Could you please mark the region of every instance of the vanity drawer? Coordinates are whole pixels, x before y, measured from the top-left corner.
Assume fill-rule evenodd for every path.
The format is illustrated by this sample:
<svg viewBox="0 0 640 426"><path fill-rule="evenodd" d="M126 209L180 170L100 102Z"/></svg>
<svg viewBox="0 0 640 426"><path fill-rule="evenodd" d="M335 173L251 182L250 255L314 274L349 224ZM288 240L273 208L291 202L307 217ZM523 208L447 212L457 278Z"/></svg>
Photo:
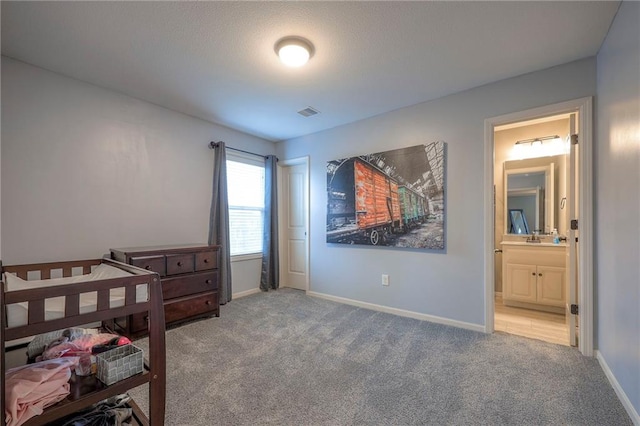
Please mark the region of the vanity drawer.
<svg viewBox="0 0 640 426"><path fill-rule="evenodd" d="M526 264L530 264L560 267L565 267L567 259L565 247L557 247L535 246L531 247L525 246L517 246L503 245L503 262L507 263Z"/></svg>
<svg viewBox="0 0 640 426"><path fill-rule="evenodd" d="M213 273L198 273L193 275L183 277L169 278L162 280L162 288L164 300L210 291L217 290L218 286L217 279L217 274Z"/></svg>
<svg viewBox="0 0 640 426"><path fill-rule="evenodd" d="M218 292L211 292L199 296L180 298L165 304L165 321L168 323L179 320L188 319L195 316L206 314L217 314L218 304Z"/></svg>
<svg viewBox="0 0 640 426"><path fill-rule="evenodd" d="M161 276L166 276L165 261L165 256L141 256L139 257L131 257L131 264L140 268L156 272Z"/></svg>
<svg viewBox="0 0 640 426"><path fill-rule="evenodd" d="M190 273L194 271L194 254L176 254L174 255L167 255L166 258L167 271L167 275L174 275L186 273Z"/></svg>
<svg viewBox="0 0 640 426"><path fill-rule="evenodd" d="M217 259L218 261L218 250L212 251L202 252L196 253L195 270L198 271L213 269L217 268L218 264Z"/></svg>

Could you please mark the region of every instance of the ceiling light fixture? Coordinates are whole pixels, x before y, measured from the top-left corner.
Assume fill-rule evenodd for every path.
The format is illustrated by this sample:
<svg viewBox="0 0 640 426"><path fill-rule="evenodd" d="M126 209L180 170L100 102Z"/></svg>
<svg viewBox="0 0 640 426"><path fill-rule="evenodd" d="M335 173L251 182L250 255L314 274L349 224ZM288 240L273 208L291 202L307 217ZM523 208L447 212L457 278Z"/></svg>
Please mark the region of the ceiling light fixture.
<svg viewBox="0 0 640 426"><path fill-rule="evenodd" d="M274 50L279 57L282 63L290 67L299 67L304 65L314 55L314 47L309 41L301 37L295 36L289 36L279 40L275 45Z"/></svg>

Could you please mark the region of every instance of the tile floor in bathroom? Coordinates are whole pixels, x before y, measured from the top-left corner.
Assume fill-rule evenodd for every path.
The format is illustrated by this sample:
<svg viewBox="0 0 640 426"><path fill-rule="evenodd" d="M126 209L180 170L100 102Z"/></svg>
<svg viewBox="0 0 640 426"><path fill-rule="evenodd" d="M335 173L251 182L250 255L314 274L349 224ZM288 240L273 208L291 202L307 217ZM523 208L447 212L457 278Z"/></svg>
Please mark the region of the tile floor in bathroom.
<svg viewBox="0 0 640 426"><path fill-rule="evenodd" d="M500 331L535 339L541 340L556 344L569 345L568 338L567 328L564 315L534 310L512 307L503 305L502 296L495 296L495 310L494 325L495 331Z"/></svg>

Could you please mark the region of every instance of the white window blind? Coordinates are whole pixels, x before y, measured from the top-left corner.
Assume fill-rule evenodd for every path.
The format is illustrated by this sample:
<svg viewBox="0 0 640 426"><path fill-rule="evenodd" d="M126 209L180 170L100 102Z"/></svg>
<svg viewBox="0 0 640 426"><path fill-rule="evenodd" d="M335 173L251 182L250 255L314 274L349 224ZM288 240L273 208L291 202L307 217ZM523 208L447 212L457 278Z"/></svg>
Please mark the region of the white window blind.
<svg viewBox="0 0 640 426"><path fill-rule="evenodd" d="M263 244L264 196L265 187L264 176L264 165L261 161L251 157L228 153L227 166L228 199L229 207L230 247L230 256L261 253Z"/></svg>

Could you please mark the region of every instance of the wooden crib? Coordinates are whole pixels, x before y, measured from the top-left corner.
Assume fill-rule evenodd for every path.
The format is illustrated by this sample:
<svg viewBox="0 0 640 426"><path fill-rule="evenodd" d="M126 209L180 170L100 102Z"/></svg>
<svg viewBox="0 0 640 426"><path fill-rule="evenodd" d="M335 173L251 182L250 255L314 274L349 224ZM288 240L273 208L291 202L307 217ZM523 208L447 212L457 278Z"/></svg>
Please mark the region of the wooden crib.
<svg viewBox="0 0 640 426"><path fill-rule="evenodd" d="M90 274L95 265L106 264L127 272L129 276L9 291L5 282L0 293L0 316L2 323L0 330L0 352L3 356L1 360L0 385L2 389L0 425L5 425L5 351L7 342L52 331L98 322L108 325L113 323L113 319L148 311L149 347L144 372L107 386L98 381L95 376L72 376L70 381L71 393L62 401L46 409L43 414L30 419L25 425L45 425L112 396L125 393L130 389L149 382L149 416L147 417L133 400L129 403L132 409L134 421L141 425L160 426L164 424L166 381L165 336L165 323L161 283L158 274L139 268L108 259L87 260L11 266L3 266L2 272L13 273L24 280L34 275L45 283L55 275L70 277L79 270L84 275ZM27 322L23 324L8 326L7 309L8 305L28 302ZM45 312L46 299L64 298L64 311L54 319L47 319ZM95 311L83 312L80 305L81 294L96 294ZM136 289L141 285L147 285L148 297L143 302L136 299ZM119 300L119 306L112 306L112 290L122 292L123 288L124 294L123 300Z"/></svg>

